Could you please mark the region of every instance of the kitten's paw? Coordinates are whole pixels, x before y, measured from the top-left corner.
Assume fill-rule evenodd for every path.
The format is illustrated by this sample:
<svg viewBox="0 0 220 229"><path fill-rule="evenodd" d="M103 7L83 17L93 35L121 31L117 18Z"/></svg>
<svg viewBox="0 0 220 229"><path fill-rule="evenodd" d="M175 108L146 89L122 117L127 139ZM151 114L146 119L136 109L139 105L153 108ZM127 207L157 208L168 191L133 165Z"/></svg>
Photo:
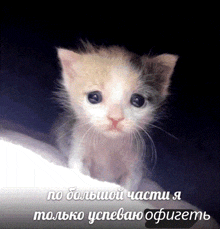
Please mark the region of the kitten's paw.
<svg viewBox="0 0 220 229"><path fill-rule="evenodd" d="M128 190L131 191L138 191L142 176L141 176L138 174L133 173L131 176L128 176L123 186Z"/></svg>
<svg viewBox="0 0 220 229"><path fill-rule="evenodd" d="M73 160L69 160L69 167L75 171L77 173L81 173L85 175L90 176L90 173L89 169L86 168L82 162L78 160L74 160L73 162Z"/></svg>
<svg viewBox="0 0 220 229"><path fill-rule="evenodd" d="M82 171L83 170L82 172L83 174L91 177L91 175L89 169L88 169L84 167L83 167Z"/></svg>
<svg viewBox="0 0 220 229"><path fill-rule="evenodd" d="M136 191L134 192L138 191L139 183L138 185L135 181L134 184L131 180L129 181L128 181L124 184L126 185L123 185L125 189L131 191Z"/></svg>

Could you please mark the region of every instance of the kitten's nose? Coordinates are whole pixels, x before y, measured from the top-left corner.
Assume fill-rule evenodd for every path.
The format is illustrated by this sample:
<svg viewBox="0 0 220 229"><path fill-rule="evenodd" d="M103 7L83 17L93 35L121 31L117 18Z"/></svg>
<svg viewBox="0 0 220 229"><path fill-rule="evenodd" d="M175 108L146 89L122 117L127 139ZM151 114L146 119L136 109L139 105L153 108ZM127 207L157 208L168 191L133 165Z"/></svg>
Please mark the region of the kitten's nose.
<svg viewBox="0 0 220 229"><path fill-rule="evenodd" d="M116 104L112 105L109 109L109 111L107 117L110 121L111 119L112 124L112 128L116 129L119 122L123 120L124 120L124 116L122 107L120 105Z"/></svg>
<svg viewBox="0 0 220 229"><path fill-rule="evenodd" d="M116 119L114 118L108 117L108 120L109 118L112 122L112 127L116 129L117 128L117 124L121 121L125 119L123 118Z"/></svg>

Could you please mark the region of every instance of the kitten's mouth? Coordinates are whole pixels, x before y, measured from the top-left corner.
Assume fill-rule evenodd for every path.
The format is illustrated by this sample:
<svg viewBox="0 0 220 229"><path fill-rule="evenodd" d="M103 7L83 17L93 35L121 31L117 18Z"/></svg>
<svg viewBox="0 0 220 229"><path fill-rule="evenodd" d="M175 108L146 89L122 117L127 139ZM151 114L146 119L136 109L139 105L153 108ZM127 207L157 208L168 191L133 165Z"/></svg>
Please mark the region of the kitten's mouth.
<svg viewBox="0 0 220 229"><path fill-rule="evenodd" d="M108 127L105 132L106 132L106 134L111 136L114 137L121 135L123 132L122 128L111 126L112 127Z"/></svg>
<svg viewBox="0 0 220 229"><path fill-rule="evenodd" d="M115 127L117 128L113 127L111 127L107 129L107 131L116 132L122 132L122 129Z"/></svg>

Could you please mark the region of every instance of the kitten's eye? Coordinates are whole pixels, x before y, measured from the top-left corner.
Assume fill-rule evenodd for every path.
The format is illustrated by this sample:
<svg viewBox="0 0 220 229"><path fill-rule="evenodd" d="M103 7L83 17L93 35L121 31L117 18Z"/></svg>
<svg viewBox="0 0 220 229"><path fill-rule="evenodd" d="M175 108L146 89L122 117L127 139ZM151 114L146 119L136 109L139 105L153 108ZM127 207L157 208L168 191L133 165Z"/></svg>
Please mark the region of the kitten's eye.
<svg viewBox="0 0 220 229"><path fill-rule="evenodd" d="M100 91L96 91L88 93L88 99L90 103L95 104L102 102L102 95Z"/></svg>
<svg viewBox="0 0 220 229"><path fill-rule="evenodd" d="M131 97L130 102L133 106L138 107L138 108L143 106L145 102L145 98L142 96L138 94L133 94Z"/></svg>

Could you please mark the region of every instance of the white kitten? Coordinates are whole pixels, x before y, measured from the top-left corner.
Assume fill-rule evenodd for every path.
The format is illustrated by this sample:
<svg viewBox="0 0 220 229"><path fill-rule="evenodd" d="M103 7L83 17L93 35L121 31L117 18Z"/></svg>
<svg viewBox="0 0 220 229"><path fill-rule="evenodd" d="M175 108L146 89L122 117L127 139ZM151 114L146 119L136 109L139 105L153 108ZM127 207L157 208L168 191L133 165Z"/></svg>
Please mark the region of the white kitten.
<svg viewBox="0 0 220 229"><path fill-rule="evenodd" d="M69 157L69 167L78 169L79 171L98 179L117 183L125 187L130 190L137 190L141 180L148 173L143 161L146 151L143 136L149 123L153 121L155 113L168 94L168 89L170 82L170 78L173 72L178 57L174 55L164 54L155 57L139 56L129 52L122 48L114 46L108 48L104 47L96 48L87 43L86 52L76 52L64 49L58 49L58 56L61 63L63 79L62 80L63 89L60 93L61 101L67 111L61 120L59 125L56 129L57 135L57 142L60 148Z"/></svg>

